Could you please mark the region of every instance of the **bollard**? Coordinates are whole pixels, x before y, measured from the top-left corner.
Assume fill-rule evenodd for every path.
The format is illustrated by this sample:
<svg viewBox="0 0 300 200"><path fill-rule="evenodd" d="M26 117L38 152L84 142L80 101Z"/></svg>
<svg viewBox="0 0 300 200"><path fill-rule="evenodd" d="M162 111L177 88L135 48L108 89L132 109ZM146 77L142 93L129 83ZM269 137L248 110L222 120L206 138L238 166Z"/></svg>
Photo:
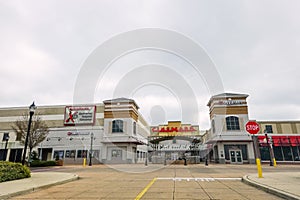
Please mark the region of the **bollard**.
<svg viewBox="0 0 300 200"><path fill-rule="evenodd" d="M184 165L186 166L187 165L187 161L185 157L184 159Z"/></svg>
<svg viewBox="0 0 300 200"><path fill-rule="evenodd" d="M208 166L208 159L206 157L205 162L205 166Z"/></svg>
<svg viewBox="0 0 300 200"><path fill-rule="evenodd" d="M257 158L256 161L258 174L258 178L263 178L262 174L262 170L261 163L259 158Z"/></svg>
<svg viewBox="0 0 300 200"><path fill-rule="evenodd" d="M273 158L273 166L276 167L277 165L276 160L277 159Z"/></svg>
<svg viewBox="0 0 300 200"><path fill-rule="evenodd" d="M87 166L86 165L86 158L84 158L83 161L83 167Z"/></svg>

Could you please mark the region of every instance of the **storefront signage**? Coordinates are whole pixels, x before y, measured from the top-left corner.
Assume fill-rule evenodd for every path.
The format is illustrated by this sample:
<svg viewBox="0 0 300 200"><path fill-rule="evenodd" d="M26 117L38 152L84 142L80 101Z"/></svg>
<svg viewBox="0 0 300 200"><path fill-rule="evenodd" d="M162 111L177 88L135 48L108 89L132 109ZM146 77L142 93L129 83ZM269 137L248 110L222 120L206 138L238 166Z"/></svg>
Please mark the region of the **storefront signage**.
<svg viewBox="0 0 300 200"><path fill-rule="evenodd" d="M244 101L240 100L220 100L218 101L214 104L221 105L239 105L244 103Z"/></svg>
<svg viewBox="0 0 300 200"><path fill-rule="evenodd" d="M74 132L69 131L68 133L67 131L67 135L70 136L84 135L90 135L90 132L76 132L78 131Z"/></svg>
<svg viewBox="0 0 300 200"><path fill-rule="evenodd" d="M151 127L151 134L153 135L164 136L168 136L185 135L195 135L199 134L199 127L197 126L181 126L177 127L167 126L159 126L155 127Z"/></svg>
<svg viewBox="0 0 300 200"><path fill-rule="evenodd" d="M65 109L64 121L64 125L90 125L94 124L95 120L96 108L96 106L66 106Z"/></svg>

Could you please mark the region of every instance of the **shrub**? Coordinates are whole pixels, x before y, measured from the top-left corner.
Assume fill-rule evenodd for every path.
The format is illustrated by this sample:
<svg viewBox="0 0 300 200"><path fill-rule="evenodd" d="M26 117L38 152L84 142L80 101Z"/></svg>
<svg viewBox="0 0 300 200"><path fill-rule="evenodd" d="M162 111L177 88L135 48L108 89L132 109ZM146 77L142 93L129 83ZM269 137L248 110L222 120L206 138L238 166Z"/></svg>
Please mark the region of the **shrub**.
<svg viewBox="0 0 300 200"><path fill-rule="evenodd" d="M15 163L4 161L0 161L0 182L9 181L18 179L27 178L31 176L29 168L20 164L21 163Z"/></svg>
<svg viewBox="0 0 300 200"><path fill-rule="evenodd" d="M38 155L39 154L35 151L34 150L31 154L31 160L39 160Z"/></svg>
<svg viewBox="0 0 300 200"><path fill-rule="evenodd" d="M52 166L56 166L56 162L54 161L43 161L35 160L31 162L30 165L32 167L43 167Z"/></svg>

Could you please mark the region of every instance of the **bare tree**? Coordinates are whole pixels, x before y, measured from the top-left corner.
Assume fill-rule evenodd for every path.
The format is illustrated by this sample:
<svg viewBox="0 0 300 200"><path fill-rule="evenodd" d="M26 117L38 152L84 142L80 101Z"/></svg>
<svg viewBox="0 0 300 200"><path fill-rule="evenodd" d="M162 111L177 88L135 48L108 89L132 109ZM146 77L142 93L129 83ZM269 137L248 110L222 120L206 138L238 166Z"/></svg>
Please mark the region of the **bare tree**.
<svg viewBox="0 0 300 200"><path fill-rule="evenodd" d="M33 114L31 128L29 135L28 143L29 149L29 155L31 155L32 151L32 149L40 144L47 136L49 132L49 129L46 123L41 118L39 113ZM27 114L23 114L21 118L21 119L16 120L11 127L17 135L17 140L24 144L27 133L28 123L29 119L29 115Z"/></svg>

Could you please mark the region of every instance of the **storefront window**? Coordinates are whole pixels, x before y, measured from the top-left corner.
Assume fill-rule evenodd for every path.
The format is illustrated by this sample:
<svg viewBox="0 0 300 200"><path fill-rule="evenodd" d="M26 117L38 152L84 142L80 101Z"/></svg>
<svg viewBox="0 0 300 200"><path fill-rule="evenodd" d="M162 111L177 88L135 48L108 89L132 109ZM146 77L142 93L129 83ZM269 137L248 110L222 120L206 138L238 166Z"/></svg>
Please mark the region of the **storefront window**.
<svg viewBox="0 0 300 200"><path fill-rule="evenodd" d="M283 161L283 158L282 151L281 147L273 147L275 159L278 161Z"/></svg>
<svg viewBox="0 0 300 200"><path fill-rule="evenodd" d="M87 158L87 155L88 151L86 150L77 150L77 158Z"/></svg>
<svg viewBox="0 0 300 200"><path fill-rule="evenodd" d="M292 161L293 159L291 149L290 147L283 146L285 147L282 147L284 158L285 161Z"/></svg>
<svg viewBox="0 0 300 200"><path fill-rule="evenodd" d="M267 147L260 147L260 150L261 160L270 160L270 155L269 148Z"/></svg>
<svg viewBox="0 0 300 200"><path fill-rule="evenodd" d="M75 156L76 150L66 150L66 154L65 157L68 158L75 158Z"/></svg>
<svg viewBox="0 0 300 200"><path fill-rule="evenodd" d="M122 150L112 150L112 157L121 157L122 155Z"/></svg>
<svg viewBox="0 0 300 200"><path fill-rule="evenodd" d="M54 150L53 159L63 159L64 157L64 151L62 150L56 150L55 152Z"/></svg>
<svg viewBox="0 0 300 200"><path fill-rule="evenodd" d="M299 148L300 147L294 146L292 148L293 156L295 161L300 161Z"/></svg>

